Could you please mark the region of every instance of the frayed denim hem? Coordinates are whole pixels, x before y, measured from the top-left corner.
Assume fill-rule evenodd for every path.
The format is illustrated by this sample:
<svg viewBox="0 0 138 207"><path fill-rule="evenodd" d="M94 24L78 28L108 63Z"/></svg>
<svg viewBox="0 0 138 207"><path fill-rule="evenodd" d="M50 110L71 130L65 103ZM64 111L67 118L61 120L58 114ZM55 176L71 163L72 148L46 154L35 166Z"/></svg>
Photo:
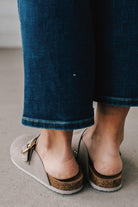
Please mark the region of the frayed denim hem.
<svg viewBox="0 0 138 207"><path fill-rule="evenodd" d="M21 124L22 123L24 125L37 128L56 129L54 130L72 130L79 129L83 128L88 127L94 124L94 117L92 117L80 120L72 121L56 121L48 120L36 119L22 116Z"/></svg>
<svg viewBox="0 0 138 207"><path fill-rule="evenodd" d="M94 98L93 100L97 102L100 102L104 104L116 106L127 107L134 107L138 106L138 98L132 99L134 98L127 98L111 97L104 96L102 97L94 97Z"/></svg>

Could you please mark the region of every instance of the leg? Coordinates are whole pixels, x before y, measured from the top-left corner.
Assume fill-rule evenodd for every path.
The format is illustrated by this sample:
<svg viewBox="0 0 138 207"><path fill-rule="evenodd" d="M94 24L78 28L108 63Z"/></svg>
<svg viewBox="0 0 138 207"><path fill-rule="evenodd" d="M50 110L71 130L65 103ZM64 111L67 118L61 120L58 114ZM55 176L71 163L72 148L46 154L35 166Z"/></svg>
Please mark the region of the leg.
<svg viewBox="0 0 138 207"><path fill-rule="evenodd" d="M73 155L71 147L72 137L73 131L52 130L46 129L42 129L41 134L39 138L36 150L38 153L43 162L46 172L47 172L51 175L59 179L65 179L70 178L74 176L78 173L79 170L78 165Z"/></svg>
<svg viewBox="0 0 138 207"><path fill-rule="evenodd" d="M30 0L29 2L25 0L26 1L18 1L18 7L21 26L21 32L22 36L24 65L25 84L24 89L24 107L22 119L22 124L33 127L43 128L36 149L44 164L46 171L51 175L60 179L69 178L77 174L78 170L78 166L71 150L72 130L86 127L92 125L94 121L92 104L93 90L93 76L94 70L90 70L94 67L94 53L93 30L89 1L57 1L42 1L44 0L36 1Z"/></svg>
<svg viewBox="0 0 138 207"><path fill-rule="evenodd" d="M136 1L131 2L127 0L125 1L104 1L100 0L100 5L98 1L91 1L91 5L94 29L95 51L95 73L94 96L93 100L98 102L95 124L94 126L90 127L85 140L88 146L91 158L94 162L95 169L101 173L106 175L115 174L122 169L122 162L119 153L119 147L123 139L125 119L129 110L129 107L134 106L138 106L138 76L136 52L137 33L136 22L137 15L136 6Z"/></svg>
<svg viewBox="0 0 138 207"><path fill-rule="evenodd" d="M94 164L95 169L100 173L104 175L113 175L119 173L122 169L122 161L120 157L119 150L120 145L123 140L124 136L124 130L125 120L127 115L130 108L128 107L123 107L111 106L99 103L98 102L96 114L95 123L94 125L88 128L87 132L84 136L84 140L88 148L89 154Z"/></svg>

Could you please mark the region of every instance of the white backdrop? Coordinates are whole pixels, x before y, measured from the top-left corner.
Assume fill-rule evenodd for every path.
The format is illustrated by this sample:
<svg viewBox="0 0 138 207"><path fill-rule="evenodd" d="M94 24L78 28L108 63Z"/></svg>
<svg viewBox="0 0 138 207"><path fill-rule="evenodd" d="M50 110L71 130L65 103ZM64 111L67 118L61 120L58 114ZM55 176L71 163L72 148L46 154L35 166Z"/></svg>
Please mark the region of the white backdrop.
<svg viewBox="0 0 138 207"><path fill-rule="evenodd" d="M21 43L20 28L18 15L17 4L17 0L0 0L0 47L21 47Z"/></svg>

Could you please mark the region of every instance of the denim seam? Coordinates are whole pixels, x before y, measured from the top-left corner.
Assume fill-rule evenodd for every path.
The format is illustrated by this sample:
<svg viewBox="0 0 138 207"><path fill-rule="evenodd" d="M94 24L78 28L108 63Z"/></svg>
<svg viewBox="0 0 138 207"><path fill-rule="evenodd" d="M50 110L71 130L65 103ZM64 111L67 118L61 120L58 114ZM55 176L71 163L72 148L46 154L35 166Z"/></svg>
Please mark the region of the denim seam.
<svg viewBox="0 0 138 207"><path fill-rule="evenodd" d="M102 97L97 98L99 97L93 97L96 99L102 99L103 98L113 100L126 101L138 101L138 98L133 98L135 99L129 98L124 98L116 97L104 96L100 96Z"/></svg>
<svg viewBox="0 0 138 207"><path fill-rule="evenodd" d="M86 121L92 120L95 118L93 117L89 118L76 121L65 121L67 122L61 121L54 121L46 120L38 119L34 119L26 117L23 116L22 119L25 120L32 122L48 123L53 124L71 124L82 123Z"/></svg>

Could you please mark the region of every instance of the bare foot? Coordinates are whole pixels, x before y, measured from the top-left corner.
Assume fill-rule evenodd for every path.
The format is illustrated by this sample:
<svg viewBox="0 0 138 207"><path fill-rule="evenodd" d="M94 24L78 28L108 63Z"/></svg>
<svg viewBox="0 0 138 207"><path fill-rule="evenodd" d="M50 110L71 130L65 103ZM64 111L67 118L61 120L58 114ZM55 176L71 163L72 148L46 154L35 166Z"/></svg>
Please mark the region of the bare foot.
<svg viewBox="0 0 138 207"><path fill-rule="evenodd" d="M72 177L76 175L79 171L79 167L74 156L72 152L71 145L71 137L72 135L63 134L63 132L59 133L58 134L59 130L51 130L43 129L41 134L39 138L38 139L38 143L36 147L36 150L40 157L44 165L46 172L52 176L58 179L67 179Z"/></svg>
<svg viewBox="0 0 138 207"><path fill-rule="evenodd" d="M119 151L120 145L122 143L124 136L124 130L125 120L127 115L130 108L128 107L112 106L104 104L97 102L97 107L95 119L95 124L92 126L88 128L83 138L84 141L88 149L89 155L94 165L94 167L100 174L107 175L114 175L118 173L122 170L122 166L123 166Z"/></svg>
<svg viewBox="0 0 138 207"><path fill-rule="evenodd" d="M122 136L120 136L120 139L119 138L117 139L115 137L111 137L103 134L96 134L95 130L95 126L91 126L88 131L87 130L83 138L83 139L87 147L89 154L90 158L92 161L97 172L101 173L99 174L108 175L106 176L114 175L118 173L122 170L122 161L119 152L119 148L122 138ZM116 141L115 140L120 140L120 142L120 143Z"/></svg>

